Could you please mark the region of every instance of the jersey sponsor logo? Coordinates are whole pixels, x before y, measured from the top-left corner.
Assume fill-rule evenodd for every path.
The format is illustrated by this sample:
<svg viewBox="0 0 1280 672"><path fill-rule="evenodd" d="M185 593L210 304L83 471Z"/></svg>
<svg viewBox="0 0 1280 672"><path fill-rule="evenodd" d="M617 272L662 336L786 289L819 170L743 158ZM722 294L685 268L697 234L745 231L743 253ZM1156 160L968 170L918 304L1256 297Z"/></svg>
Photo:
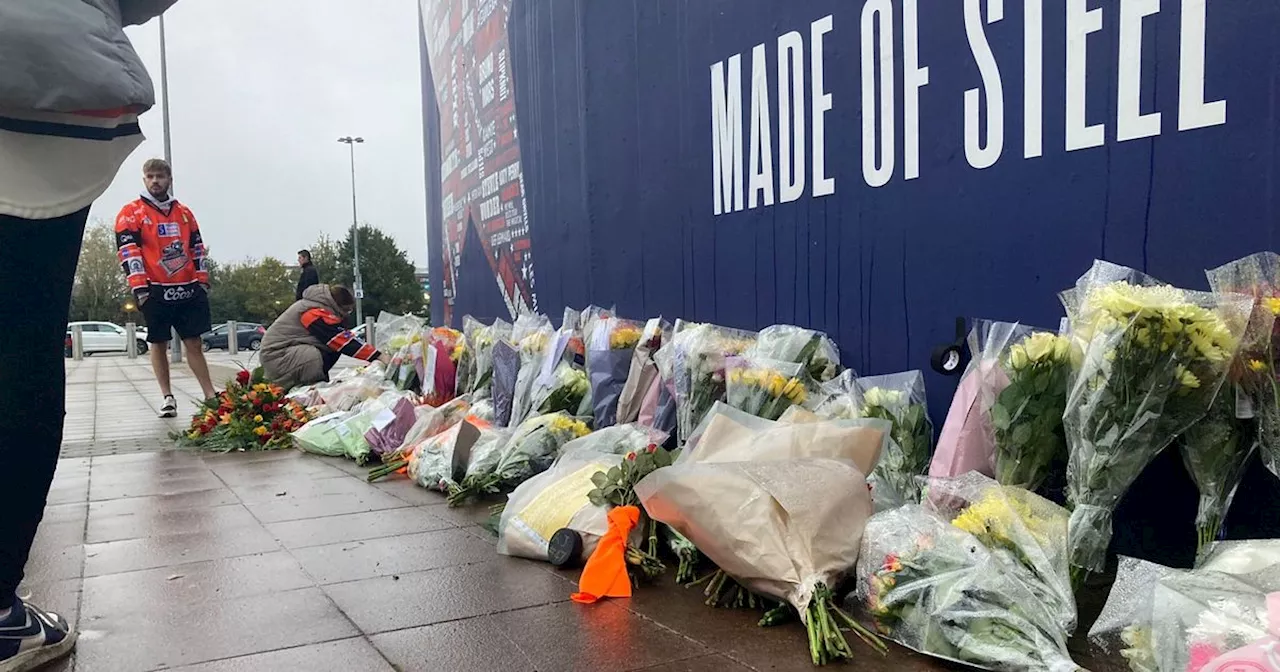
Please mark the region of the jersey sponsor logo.
<svg viewBox="0 0 1280 672"><path fill-rule="evenodd" d="M195 296L195 288L192 286L179 286L175 287L166 287L162 295L162 300L166 302L173 302L189 300Z"/></svg>
<svg viewBox="0 0 1280 672"><path fill-rule="evenodd" d="M128 260L128 275L139 275L145 272L142 260L137 258L132 258Z"/></svg>
<svg viewBox="0 0 1280 672"><path fill-rule="evenodd" d="M162 267L167 271L170 276L175 275L184 269L190 262L190 260L184 248L183 243L179 240L166 245L162 250L159 262Z"/></svg>
<svg viewBox="0 0 1280 672"><path fill-rule="evenodd" d="M171 222L169 223L161 223L157 225L156 229L158 237L173 237L175 238L180 236L180 226L176 223Z"/></svg>

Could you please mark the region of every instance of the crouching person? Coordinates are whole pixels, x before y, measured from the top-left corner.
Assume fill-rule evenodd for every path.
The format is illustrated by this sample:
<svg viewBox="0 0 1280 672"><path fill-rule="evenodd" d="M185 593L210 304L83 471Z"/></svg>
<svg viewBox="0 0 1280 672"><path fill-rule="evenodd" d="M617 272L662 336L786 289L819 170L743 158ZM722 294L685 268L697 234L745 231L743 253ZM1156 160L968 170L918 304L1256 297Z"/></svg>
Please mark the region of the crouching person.
<svg viewBox="0 0 1280 672"><path fill-rule="evenodd" d="M343 326L343 320L354 311L355 300L350 290L342 286L319 284L306 288L301 298L288 308L268 329L261 343L260 359L267 379L288 390L298 386L327 381L329 372L343 354L367 361L389 361L389 357L380 352L372 345L361 340Z"/></svg>

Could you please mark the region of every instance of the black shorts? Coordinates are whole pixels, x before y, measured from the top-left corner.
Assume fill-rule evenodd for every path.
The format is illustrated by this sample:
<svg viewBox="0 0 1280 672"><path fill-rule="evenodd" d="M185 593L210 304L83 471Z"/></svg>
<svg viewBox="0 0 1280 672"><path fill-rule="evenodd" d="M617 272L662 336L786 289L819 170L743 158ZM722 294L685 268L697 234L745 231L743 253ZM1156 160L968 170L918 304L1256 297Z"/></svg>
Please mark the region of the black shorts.
<svg viewBox="0 0 1280 672"><path fill-rule="evenodd" d="M172 339L171 331L176 330L181 340L198 338L212 329L210 306L206 292L201 288L191 300L179 303L165 303L153 298L142 304L141 311L145 319L148 332L147 341L151 343L166 343Z"/></svg>

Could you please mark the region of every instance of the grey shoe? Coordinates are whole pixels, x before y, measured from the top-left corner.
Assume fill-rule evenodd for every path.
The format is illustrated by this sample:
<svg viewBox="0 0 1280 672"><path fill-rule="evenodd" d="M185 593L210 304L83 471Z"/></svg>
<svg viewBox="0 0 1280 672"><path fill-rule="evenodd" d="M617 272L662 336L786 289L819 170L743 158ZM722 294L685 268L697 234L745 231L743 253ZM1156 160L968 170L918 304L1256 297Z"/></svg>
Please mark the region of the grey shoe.
<svg viewBox="0 0 1280 672"><path fill-rule="evenodd" d="M159 417L164 418L173 418L177 417L177 405L176 398L172 395L170 395L165 397L159 413Z"/></svg>

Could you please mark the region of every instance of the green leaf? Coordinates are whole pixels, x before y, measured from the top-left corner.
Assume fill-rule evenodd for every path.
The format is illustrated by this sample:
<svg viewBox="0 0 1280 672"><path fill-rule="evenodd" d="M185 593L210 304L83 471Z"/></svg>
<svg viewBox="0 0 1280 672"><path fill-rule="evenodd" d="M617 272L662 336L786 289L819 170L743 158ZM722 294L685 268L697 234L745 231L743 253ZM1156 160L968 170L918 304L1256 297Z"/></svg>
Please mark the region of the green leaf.
<svg viewBox="0 0 1280 672"><path fill-rule="evenodd" d="M1012 441L1015 446L1025 446L1032 436L1031 425L1023 423L1018 425L1012 432Z"/></svg>
<svg viewBox="0 0 1280 672"><path fill-rule="evenodd" d="M618 467L612 467L607 473L608 482L617 483L621 481L623 477L623 470Z"/></svg>
<svg viewBox="0 0 1280 672"><path fill-rule="evenodd" d="M592 484L596 486L596 488L604 488L609 482L609 478L608 474L602 471L598 471L592 475L591 480Z"/></svg>
<svg viewBox="0 0 1280 672"><path fill-rule="evenodd" d="M1008 430L1011 421L1009 412L1004 404L1003 394L1001 400L992 406L991 413L991 420L994 428L1001 431Z"/></svg>

